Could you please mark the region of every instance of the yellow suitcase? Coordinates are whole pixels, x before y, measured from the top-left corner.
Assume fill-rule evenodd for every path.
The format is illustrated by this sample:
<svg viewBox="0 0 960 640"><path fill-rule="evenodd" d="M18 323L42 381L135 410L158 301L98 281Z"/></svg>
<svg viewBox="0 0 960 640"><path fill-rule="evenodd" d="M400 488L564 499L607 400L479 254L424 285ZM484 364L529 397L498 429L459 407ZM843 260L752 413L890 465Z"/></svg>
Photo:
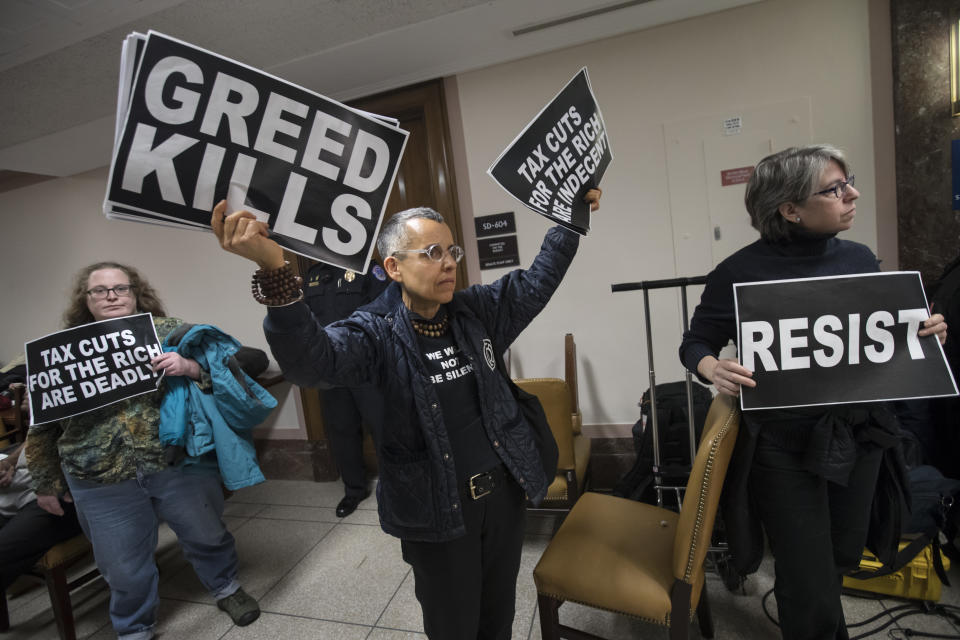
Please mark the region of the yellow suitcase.
<svg viewBox="0 0 960 640"><path fill-rule="evenodd" d="M852 590L865 591L909 599L914 599L937 602L940 598L942 585L933 565L933 547L928 545L899 571L875 578L857 579L846 576L843 577L843 586ZM877 570L883 565L872 553L865 549L860 564L860 570L873 571ZM949 559L941 553L941 557L945 571L950 569ZM899 548L903 549L910 541L901 541Z"/></svg>

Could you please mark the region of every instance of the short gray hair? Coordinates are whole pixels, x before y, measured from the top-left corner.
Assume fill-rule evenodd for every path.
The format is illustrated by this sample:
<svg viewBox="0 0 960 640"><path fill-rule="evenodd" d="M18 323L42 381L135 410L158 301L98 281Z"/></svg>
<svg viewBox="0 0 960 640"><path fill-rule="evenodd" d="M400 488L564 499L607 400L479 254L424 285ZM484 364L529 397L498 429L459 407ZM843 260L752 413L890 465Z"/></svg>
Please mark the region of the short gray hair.
<svg viewBox="0 0 960 640"><path fill-rule="evenodd" d="M380 255L384 260L398 250L407 248L409 241L406 223L411 220L420 218L432 220L441 224L445 222L443 216L432 208L426 207L416 207L396 213L387 220L382 227L377 240L377 248Z"/></svg>
<svg viewBox="0 0 960 640"><path fill-rule="evenodd" d="M801 203L810 197L817 189L821 178L831 161L837 162L847 178L851 173L841 150L829 145L812 145L801 147L792 147L763 158L756 166L746 186L744 201L753 227L757 229L765 240L775 242L787 239L790 234L790 225L779 212L780 205L787 203Z"/></svg>

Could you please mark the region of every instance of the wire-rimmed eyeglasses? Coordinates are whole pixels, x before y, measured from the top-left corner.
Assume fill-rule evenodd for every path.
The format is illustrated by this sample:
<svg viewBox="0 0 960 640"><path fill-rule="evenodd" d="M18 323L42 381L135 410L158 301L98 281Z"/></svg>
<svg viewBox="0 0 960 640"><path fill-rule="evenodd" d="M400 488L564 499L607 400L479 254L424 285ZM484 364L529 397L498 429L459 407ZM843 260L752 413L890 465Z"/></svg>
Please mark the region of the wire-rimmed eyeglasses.
<svg viewBox="0 0 960 640"><path fill-rule="evenodd" d="M110 288L101 286L95 287L85 292L95 300L99 300L107 298L110 292L113 292L116 297L126 297L132 294L133 285L125 284L110 287Z"/></svg>
<svg viewBox="0 0 960 640"><path fill-rule="evenodd" d="M810 196L823 195L833 195L835 198L840 199L846 191L848 186L854 186L855 179L855 175L850 175L845 181L841 181L830 187L820 191L815 192Z"/></svg>
<svg viewBox="0 0 960 640"><path fill-rule="evenodd" d="M464 255L464 249L458 245L454 244L450 245L446 252L440 244L436 243L422 249L413 249L397 250L393 252L393 256L399 253L418 253L423 254L433 261L438 262L442 262L445 253L449 253L454 262L458 264Z"/></svg>

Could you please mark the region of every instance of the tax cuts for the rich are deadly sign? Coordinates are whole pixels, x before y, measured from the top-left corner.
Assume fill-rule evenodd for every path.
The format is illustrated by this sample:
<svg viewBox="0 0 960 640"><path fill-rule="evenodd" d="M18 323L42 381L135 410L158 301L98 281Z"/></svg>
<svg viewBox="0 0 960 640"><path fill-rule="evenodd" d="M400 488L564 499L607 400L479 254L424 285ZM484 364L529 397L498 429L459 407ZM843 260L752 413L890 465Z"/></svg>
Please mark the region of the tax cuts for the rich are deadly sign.
<svg viewBox="0 0 960 640"><path fill-rule="evenodd" d="M954 395L958 391L936 335L920 338L917 333L930 314L918 272L892 272L858 275L734 284L740 364L754 372L755 388L741 387L741 405L743 409L777 408Z"/></svg>
<svg viewBox="0 0 960 640"><path fill-rule="evenodd" d="M365 272L408 133L390 123L240 63L152 31L141 47L125 47L125 55L136 60L121 67L121 84L129 76L129 97L121 92L118 117L125 121L118 131L104 208L108 216L147 222L168 221L195 228L208 226L213 205L226 196L230 210L247 209L268 225L278 243L291 251L354 271ZM132 74L126 71L132 63L137 67Z"/></svg>
<svg viewBox="0 0 960 640"><path fill-rule="evenodd" d="M582 235L586 235L590 227L590 206L582 201L588 189L597 187L612 157L606 128L584 67L521 132L488 170L492 178L526 207Z"/></svg>
<svg viewBox="0 0 960 640"><path fill-rule="evenodd" d="M87 324L51 334L25 344L27 364L27 385L31 411L31 424L40 424L84 413L136 395L156 391L159 379L150 366L150 360L163 352L157 337L151 314L145 313Z"/></svg>

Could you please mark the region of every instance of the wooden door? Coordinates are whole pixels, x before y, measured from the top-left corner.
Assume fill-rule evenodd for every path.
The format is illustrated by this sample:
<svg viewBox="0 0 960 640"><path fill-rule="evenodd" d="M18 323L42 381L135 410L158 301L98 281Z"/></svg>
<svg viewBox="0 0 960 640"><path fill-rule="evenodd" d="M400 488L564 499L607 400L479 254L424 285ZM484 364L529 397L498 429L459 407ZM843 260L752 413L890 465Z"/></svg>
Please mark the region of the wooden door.
<svg viewBox="0 0 960 640"><path fill-rule="evenodd" d="M445 100L442 80L436 80L410 87L353 101L349 105L363 110L399 119L399 126L407 131L409 135L393 188L389 197L385 220L394 213L416 206L429 206L442 214L452 231L455 243L463 244L456 193ZM301 394L308 439L314 441L325 441L321 413L319 391L302 387ZM295 258L301 273L306 273L313 261L290 253L288 257L292 264ZM314 460L317 480L332 477L320 472L328 464L323 460ZM461 284L466 283L465 265L462 261L458 267L458 279ZM365 457L370 465L372 454L367 450ZM337 476L333 465L332 478Z"/></svg>

